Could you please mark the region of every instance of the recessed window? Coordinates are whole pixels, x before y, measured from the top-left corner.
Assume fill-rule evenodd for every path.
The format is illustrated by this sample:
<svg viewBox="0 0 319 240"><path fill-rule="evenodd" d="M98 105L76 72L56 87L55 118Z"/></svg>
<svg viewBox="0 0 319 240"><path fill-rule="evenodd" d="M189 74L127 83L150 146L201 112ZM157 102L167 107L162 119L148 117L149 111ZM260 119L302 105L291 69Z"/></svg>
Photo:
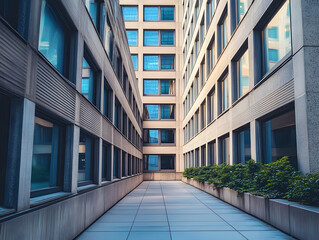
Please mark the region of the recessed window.
<svg viewBox="0 0 319 240"><path fill-rule="evenodd" d="M138 55L136 54L132 54L132 60L133 62L134 70L138 70Z"/></svg>
<svg viewBox="0 0 319 240"><path fill-rule="evenodd" d="M112 27L110 23L109 17L107 16L106 18L104 34L105 34L104 41L104 47L108 56L111 61L113 57L113 51L114 37Z"/></svg>
<svg viewBox="0 0 319 240"><path fill-rule="evenodd" d="M161 120L175 119L175 105L171 105L167 104L163 105L145 104L144 107L144 119L147 120L156 120L163 119Z"/></svg>
<svg viewBox="0 0 319 240"><path fill-rule="evenodd" d="M214 87L208 95L207 98L208 103L207 106L208 123L213 122L211 121L215 120L216 116L215 109L216 108L215 105L215 89Z"/></svg>
<svg viewBox="0 0 319 240"><path fill-rule="evenodd" d="M248 0L236 0L236 16L237 20L236 18L237 23L239 23L241 21L245 14L248 8Z"/></svg>
<svg viewBox="0 0 319 240"><path fill-rule="evenodd" d="M161 45L170 46L174 45L174 35L175 31L173 30L162 30L160 31L161 41Z"/></svg>
<svg viewBox="0 0 319 240"><path fill-rule="evenodd" d="M269 163L275 161L287 155L292 164L297 167L297 155L296 136L296 132L295 111L289 111L289 112L282 114L278 116L262 122L262 130L263 140L262 144L263 148L263 163Z"/></svg>
<svg viewBox="0 0 319 240"><path fill-rule="evenodd" d="M91 183L93 182L94 164L94 138L93 138L82 132L80 133L79 148L78 171L78 184L79 186Z"/></svg>
<svg viewBox="0 0 319 240"><path fill-rule="evenodd" d="M251 148L250 133L250 129L248 128L241 130L235 134L237 134L237 163L241 163L243 164L247 163L247 161L251 160Z"/></svg>
<svg viewBox="0 0 319 240"><path fill-rule="evenodd" d="M174 21L174 6L145 6L144 9L144 21Z"/></svg>
<svg viewBox="0 0 319 240"><path fill-rule="evenodd" d="M144 143L151 144L158 144L159 142L159 130L153 129L146 129L142 130L144 131Z"/></svg>
<svg viewBox="0 0 319 240"><path fill-rule="evenodd" d="M175 119L175 105L161 105L161 119Z"/></svg>
<svg viewBox="0 0 319 240"><path fill-rule="evenodd" d="M25 39L29 38L28 37L28 26L29 20L30 6L30 2L32 1L22 0L1 0L0 5L0 16L2 16L10 25L12 27Z"/></svg>
<svg viewBox="0 0 319 240"><path fill-rule="evenodd" d="M103 142L102 149L102 179L103 181L110 180L110 175L111 157L111 144L107 143L108 142Z"/></svg>
<svg viewBox="0 0 319 240"><path fill-rule="evenodd" d="M170 170L174 170L175 168L175 155L164 154L162 155L144 155L144 170L147 171L151 171Z"/></svg>
<svg viewBox="0 0 319 240"><path fill-rule="evenodd" d="M275 15L269 22L265 27L262 32L263 40L263 52L264 70L264 74L268 72L275 66L277 62L284 58L285 56L291 52L291 38L290 15L290 8L289 1L286 1L283 5Z"/></svg>
<svg viewBox="0 0 319 240"><path fill-rule="evenodd" d="M58 16L51 5L48 4L47 1L43 0L42 3L39 39L39 44L38 49L55 68L63 75L67 75L67 70L68 62L66 50L69 46L67 28L66 30L65 25Z"/></svg>
<svg viewBox="0 0 319 240"><path fill-rule="evenodd" d="M154 80L150 80L144 79L144 86L143 91L144 95L174 95L175 93L175 80Z"/></svg>
<svg viewBox="0 0 319 240"><path fill-rule="evenodd" d="M201 130L206 127L206 101L204 100L200 107L201 111Z"/></svg>
<svg viewBox="0 0 319 240"><path fill-rule="evenodd" d="M174 55L144 55L144 70L173 70L174 68Z"/></svg>
<svg viewBox="0 0 319 240"><path fill-rule="evenodd" d="M121 178L120 177L120 170L119 166L121 158L121 150L119 148L115 147L114 146L113 159L113 179Z"/></svg>
<svg viewBox="0 0 319 240"><path fill-rule="evenodd" d="M215 0L209 0L207 1L206 10L206 15L207 23L206 28L208 28L210 22L214 14L215 8Z"/></svg>
<svg viewBox="0 0 319 240"><path fill-rule="evenodd" d="M114 124L120 131L121 127L121 122L122 108L121 104L117 98L116 96L115 99L114 120Z"/></svg>
<svg viewBox="0 0 319 240"><path fill-rule="evenodd" d="M159 105L146 105L148 104L144 105L144 119L148 120L152 120L159 119Z"/></svg>
<svg viewBox="0 0 319 240"><path fill-rule="evenodd" d="M237 73L237 98L239 98L249 92L249 59L248 50L245 51L245 52L236 63Z"/></svg>
<svg viewBox="0 0 319 240"><path fill-rule="evenodd" d="M105 11L105 4L103 0L85 0L85 4L87 9L88 9L90 15L95 27L97 30L102 40L103 40L104 36L104 30L106 14Z"/></svg>
<svg viewBox="0 0 319 240"><path fill-rule="evenodd" d="M207 74L209 74L212 70L215 64L215 44L214 37L213 39L209 45L207 49Z"/></svg>
<svg viewBox="0 0 319 240"><path fill-rule="evenodd" d="M174 45L174 35L175 31L173 30L144 30L144 46L156 46L161 45L165 46Z"/></svg>
<svg viewBox="0 0 319 240"><path fill-rule="evenodd" d="M219 39L220 41L220 45L219 43L220 48L219 55L220 55L222 51L223 51L227 44L229 39L229 22L228 17L229 19L227 12L226 12L223 17L219 24L220 35Z"/></svg>
<svg viewBox="0 0 319 240"><path fill-rule="evenodd" d="M96 69L92 63L87 61L88 58L84 57L83 59L82 68L82 82L81 93L91 102L95 105L98 103L96 98L97 84L97 74L98 76Z"/></svg>
<svg viewBox="0 0 319 240"><path fill-rule="evenodd" d="M104 85L103 102L103 114L111 121L112 121L113 107L113 91L109 84L108 83L106 79L104 79Z"/></svg>
<svg viewBox="0 0 319 240"><path fill-rule="evenodd" d="M126 33L129 45L132 46L137 46L138 43L137 40L138 42L137 37L138 39L137 35L138 31L136 30L126 30Z"/></svg>
<svg viewBox="0 0 319 240"><path fill-rule="evenodd" d="M174 132L176 132L172 129L162 129L160 130L161 134L161 143L173 143L171 144L175 143L174 136L175 135Z"/></svg>
<svg viewBox="0 0 319 240"><path fill-rule="evenodd" d="M64 128L52 122L36 116L35 119L34 138L33 147L32 168L31 183L31 197L43 194L46 194L58 191L61 191L62 187L63 175L64 151L63 144L64 146Z"/></svg>
<svg viewBox="0 0 319 240"><path fill-rule="evenodd" d="M201 166L206 166L206 145L202 145L201 148Z"/></svg>
<svg viewBox="0 0 319 240"><path fill-rule="evenodd" d="M137 6L122 6L121 9L122 7L122 12L124 21L137 21L137 8L138 10Z"/></svg>
<svg viewBox="0 0 319 240"><path fill-rule="evenodd" d="M215 140L208 143L208 165L210 165L217 164L216 155L216 142Z"/></svg>
<svg viewBox="0 0 319 240"><path fill-rule="evenodd" d="M220 109L219 113L221 113L228 109L229 107L229 98L228 81L228 77L227 75L219 82L220 90L219 105L219 109Z"/></svg>
<svg viewBox="0 0 319 240"><path fill-rule="evenodd" d="M230 149L229 140L229 136L227 135L226 137L222 137L220 140L220 158L219 163L223 163L230 164Z"/></svg>

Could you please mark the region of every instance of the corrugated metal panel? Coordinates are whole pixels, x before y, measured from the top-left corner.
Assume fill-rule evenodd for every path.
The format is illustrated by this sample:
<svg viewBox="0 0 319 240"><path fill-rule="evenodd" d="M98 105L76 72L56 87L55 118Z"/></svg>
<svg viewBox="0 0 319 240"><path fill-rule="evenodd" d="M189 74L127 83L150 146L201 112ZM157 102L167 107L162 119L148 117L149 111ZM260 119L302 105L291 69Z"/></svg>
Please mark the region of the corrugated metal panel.
<svg viewBox="0 0 319 240"><path fill-rule="evenodd" d="M23 94L25 90L27 75L28 57L28 53L26 44L21 40L12 32L6 27L0 23L0 81L0 85L10 87L11 90L18 93Z"/></svg>
<svg viewBox="0 0 319 240"><path fill-rule="evenodd" d="M70 86L62 79L52 70L50 68L47 64L40 60L37 67L37 74L36 95L36 99L47 105L71 120L75 120L75 90Z"/></svg>
<svg viewBox="0 0 319 240"><path fill-rule="evenodd" d="M93 133L97 136L100 136L101 120L101 116L99 112L83 97L81 98L80 111L80 126L83 127Z"/></svg>

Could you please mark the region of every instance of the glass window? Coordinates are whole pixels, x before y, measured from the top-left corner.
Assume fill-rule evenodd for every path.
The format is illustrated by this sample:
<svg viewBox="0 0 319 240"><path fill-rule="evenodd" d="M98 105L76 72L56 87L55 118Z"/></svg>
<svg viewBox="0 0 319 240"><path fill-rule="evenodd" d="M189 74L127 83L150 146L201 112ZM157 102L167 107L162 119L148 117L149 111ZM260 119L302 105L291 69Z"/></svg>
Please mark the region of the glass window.
<svg viewBox="0 0 319 240"><path fill-rule="evenodd" d="M151 171L158 170L159 168L159 155L144 155L144 169L147 170Z"/></svg>
<svg viewBox="0 0 319 240"><path fill-rule="evenodd" d="M242 56L237 63L237 69L238 71L237 76L238 80L237 85L238 86L237 93L238 98L242 97L244 95L249 92L249 62L248 49Z"/></svg>
<svg viewBox="0 0 319 240"><path fill-rule="evenodd" d="M63 155L61 144L64 144L61 142L63 133L61 128L57 125L51 122L45 120L35 116L34 140L33 147L32 167L31 184L31 191L54 187L61 186L62 182L61 177L63 177L63 167L62 161Z"/></svg>
<svg viewBox="0 0 319 240"><path fill-rule="evenodd" d="M94 139L81 132L80 135L79 147L78 172L78 184L81 185L93 182L94 159Z"/></svg>
<svg viewBox="0 0 319 240"><path fill-rule="evenodd" d="M103 113L108 119L112 120L113 108L113 91L112 89L106 80L105 78L104 81L104 93L103 102L104 100L103 107Z"/></svg>
<svg viewBox="0 0 319 240"><path fill-rule="evenodd" d="M161 7L161 20L170 21L174 21L174 7Z"/></svg>
<svg viewBox="0 0 319 240"><path fill-rule="evenodd" d="M220 102L221 106L221 110L220 114L221 113L228 109L229 105L229 101L228 86L228 76L227 76L220 82L221 90L221 95Z"/></svg>
<svg viewBox="0 0 319 240"><path fill-rule="evenodd" d="M96 89L96 81L95 76L96 74L92 67L87 61L84 57L83 59L82 70L82 82L81 93L90 101L94 104L96 104L95 93Z"/></svg>
<svg viewBox="0 0 319 240"><path fill-rule="evenodd" d="M144 55L144 70L158 70L159 68L159 56L155 55Z"/></svg>
<svg viewBox="0 0 319 240"><path fill-rule="evenodd" d="M206 166L206 145L202 145L201 148L201 166Z"/></svg>
<svg viewBox="0 0 319 240"><path fill-rule="evenodd" d="M164 70L169 70L174 69L174 55L161 55L161 69Z"/></svg>
<svg viewBox="0 0 319 240"><path fill-rule="evenodd" d="M159 12L158 7L153 7L147 6L149 7L144 7L144 21L158 21L159 19Z"/></svg>
<svg viewBox="0 0 319 240"><path fill-rule="evenodd" d="M174 130L172 129L162 129L161 132L161 143L175 143L174 138Z"/></svg>
<svg viewBox="0 0 319 240"><path fill-rule="evenodd" d="M109 58L110 59L114 58L113 57L113 48L114 38L113 31L111 26L110 21L108 16L106 16L106 19L104 33L104 47Z"/></svg>
<svg viewBox="0 0 319 240"><path fill-rule="evenodd" d="M28 35L28 27L30 8L30 0L1 0L0 3L0 15L18 32L23 38L27 39Z"/></svg>
<svg viewBox="0 0 319 240"><path fill-rule="evenodd" d="M144 105L144 119L159 119L159 105Z"/></svg>
<svg viewBox="0 0 319 240"><path fill-rule="evenodd" d="M217 163L216 158L216 141L211 141L213 142L209 142L208 145L208 150L209 160L208 158L209 163L207 164L212 165Z"/></svg>
<svg viewBox="0 0 319 240"><path fill-rule="evenodd" d="M161 119L173 119L176 117L174 116L175 112L174 109L175 105L161 105Z"/></svg>
<svg viewBox="0 0 319 240"><path fill-rule="evenodd" d="M263 138L263 147L264 163L269 163L277 160L287 155L292 164L297 168L297 157L296 134L295 112L291 111L266 121L262 122Z"/></svg>
<svg viewBox="0 0 319 240"><path fill-rule="evenodd" d="M237 7L237 23L239 23L241 21L245 14L248 8L248 0L238 0L236 1Z"/></svg>
<svg viewBox="0 0 319 240"><path fill-rule="evenodd" d="M137 21L137 6L122 6L122 10L123 16L124 21Z"/></svg>
<svg viewBox="0 0 319 240"><path fill-rule="evenodd" d="M225 48L228 42L228 15L226 15L220 26L221 32L221 51Z"/></svg>
<svg viewBox="0 0 319 240"><path fill-rule="evenodd" d="M144 30L144 45L146 46L155 45L159 45L159 31L157 30Z"/></svg>
<svg viewBox="0 0 319 240"><path fill-rule="evenodd" d="M250 129L248 128L237 133L237 151L238 149L237 163L241 163L245 164L247 161L251 160L251 148L250 133Z"/></svg>
<svg viewBox="0 0 319 240"><path fill-rule="evenodd" d="M111 166L111 145L109 143L103 142L102 153L102 180L110 180L110 171L109 167Z"/></svg>
<svg viewBox="0 0 319 240"><path fill-rule="evenodd" d="M209 74L212 70L214 66L215 62L215 41L213 40L210 44L207 49L207 70L208 68L207 74Z"/></svg>
<svg viewBox="0 0 319 240"><path fill-rule="evenodd" d="M127 37L129 45L132 46L137 46L137 30L126 30Z"/></svg>
<svg viewBox="0 0 319 240"><path fill-rule="evenodd" d="M120 103L118 99L117 98L116 96L115 99L115 107L114 111L115 109L114 114L114 124L119 130L121 126L121 110L122 108Z"/></svg>
<svg viewBox="0 0 319 240"><path fill-rule="evenodd" d="M220 163L222 163L230 164L230 155L229 146L230 148L229 143L229 137L225 137L220 140L221 146L221 153L220 158L221 156Z"/></svg>
<svg viewBox="0 0 319 240"><path fill-rule="evenodd" d="M272 67L286 55L291 52L290 21L290 12L289 1L287 0L275 15L266 26L262 32L263 36L263 44L264 66L264 74L268 72Z"/></svg>
<svg viewBox="0 0 319 240"><path fill-rule="evenodd" d="M144 80L144 95L158 95L159 91L159 80Z"/></svg>
<svg viewBox="0 0 319 240"><path fill-rule="evenodd" d="M160 81L161 87L160 85L161 91L161 95L174 95L175 93L175 80L162 80Z"/></svg>
<svg viewBox="0 0 319 240"><path fill-rule="evenodd" d="M161 45L174 45L174 31L172 30L162 30L161 33Z"/></svg>
<svg viewBox="0 0 319 240"><path fill-rule="evenodd" d="M159 142L159 130L144 129L144 143L154 143L158 144Z"/></svg>
<svg viewBox="0 0 319 240"><path fill-rule="evenodd" d="M161 157L160 162L161 160L161 170L174 170L175 168L175 155L163 155L159 156Z"/></svg>
<svg viewBox="0 0 319 240"><path fill-rule="evenodd" d="M138 70L138 58L136 54L133 54L132 57L133 64L134 68L134 70Z"/></svg>
<svg viewBox="0 0 319 240"><path fill-rule="evenodd" d="M64 27L64 25L58 17L52 7L44 0L42 2L39 39L39 44L38 49L55 68L62 74L66 74L66 67L67 61L65 52L65 48L68 44L66 40L66 30Z"/></svg>
<svg viewBox="0 0 319 240"><path fill-rule="evenodd" d="M208 96L208 107L207 105L208 111L208 116L209 122L212 122L215 118L216 117L215 114L215 88Z"/></svg>
<svg viewBox="0 0 319 240"><path fill-rule="evenodd" d="M113 179L115 179L119 178L119 170L120 154L120 149L116 147L114 147L113 158Z"/></svg>

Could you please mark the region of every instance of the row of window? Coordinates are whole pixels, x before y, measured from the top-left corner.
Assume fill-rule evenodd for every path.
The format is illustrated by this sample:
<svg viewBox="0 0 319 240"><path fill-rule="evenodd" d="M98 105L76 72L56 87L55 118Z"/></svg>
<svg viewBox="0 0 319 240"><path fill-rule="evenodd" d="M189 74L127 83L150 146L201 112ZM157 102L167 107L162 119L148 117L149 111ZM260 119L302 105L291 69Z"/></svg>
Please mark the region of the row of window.
<svg viewBox="0 0 319 240"><path fill-rule="evenodd" d="M185 167L203 166L208 165L225 163L228 164L245 163L251 159L251 138L250 125L244 126L232 132L232 139L229 133L222 136L183 155ZM266 118L262 118L257 122L261 127L261 135L253 136L261 141L262 161L264 163L269 163L277 160L287 155L293 166L297 167L297 155L296 138L295 115L294 109L283 113L278 113L271 117ZM232 150L233 159L230 158L230 151Z"/></svg>
<svg viewBox="0 0 319 240"><path fill-rule="evenodd" d="M260 55L262 58L260 59L262 67L261 71L262 73L257 80L257 82L266 74L282 59L291 51L290 9L289 4L289 0L287 0L268 22L264 23L264 27L256 29L260 35L261 42L256 41L253 46L257 49L261 48ZM229 39L230 28L226 8L218 24L218 35L214 34L208 47L206 53L206 62L207 64L206 75L207 77L214 67L216 60L216 58L220 56L226 46ZM184 89L188 82L197 58L199 50L199 44L197 44L198 38L195 39L195 44L190 55L184 77ZM184 51L184 61L186 58L188 52ZM185 49L189 49L186 43ZM215 40L217 43L217 50L216 47ZM239 15L243 17L243 14ZM205 61L205 59L201 61Z"/></svg>
<svg viewBox="0 0 319 240"><path fill-rule="evenodd" d="M167 55L145 55L143 56L144 58L143 70L174 70L175 68L175 55L169 55L165 54ZM132 58L134 68L137 72L138 68L138 55L136 54L132 54L131 56Z"/></svg>
<svg viewBox="0 0 319 240"><path fill-rule="evenodd" d="M171 104L144 104L143 114L144 116L144 120L174 120L175 118L175 105Z"/></svg>
<svg viewBox="0 0 319 240"><path fill-rule="evenodd" d="M175 130L173 129L144 129L143 131L144 141L144 145L153 144L174 144L175 142Z"/></svg>
<svg viewBox="0 0 319 240"><path fill-rule="evenodd" d="M143 45L146 46L174 46L175 44L175 30L144 30ZM133 29L129 29L125 31L128 39L128 42L130 46L137 46L138 44L138 30Z"/></svg>
<svg viewBox="0 0 319 240"><path fill-rule="evenodd" d="M175 168L175 155L171 155L165 154L166 155L161 154L163 155L145 155L143 156L144 164L144 171L163 171L174 170Z"/></svg>
<svg viewBox="0 0 319 240"><path fill-rule="evenodd" d="M71 159L66 156L67 152L72 152L73 150L67 148L73 148L72 144L69 144L73 136L67 129L71 125L63 121L47 115L41 110L37 109L34 120L34 127L32 153L31 184L31 197L35 197L63 191L64 182L69 176L65 169L69 168L68 166L72 165ZM102 149L98 143L102 140L81 128L79 139L73 139L73 143L78 143L78 160L77 179L78 187L91 184L96 184L99 173L101 170L101 181L110 181L114 179L141 173L142 169L141 159L131 155L103 140ZM6 173L6 166L10 160L8 152L9 144L9 138L16 129L10 128L11 122L10 120L13 116L10 110L13 106L9 97L0 94L0 107L4 110L1 122L0 131L3 137L0 139L2 148L0 161L1 171L4 174L0 174L1 182L0 188L1 196L0 206L2 204ZM98 164L101 155L101 165ZM113 171L111 171L111 166L113 166Z"/></svg>
<svg viewBox="0 0 319 240"><path fill-rule="evenodd" d="M173 6L144 6L144 18L143 16L144 21L173 21L175 20L175 16L174 11L175 13L175 7ZM122 5L122 12L124 20L125 21L138 21L138 6L130 5Z"/></svg>

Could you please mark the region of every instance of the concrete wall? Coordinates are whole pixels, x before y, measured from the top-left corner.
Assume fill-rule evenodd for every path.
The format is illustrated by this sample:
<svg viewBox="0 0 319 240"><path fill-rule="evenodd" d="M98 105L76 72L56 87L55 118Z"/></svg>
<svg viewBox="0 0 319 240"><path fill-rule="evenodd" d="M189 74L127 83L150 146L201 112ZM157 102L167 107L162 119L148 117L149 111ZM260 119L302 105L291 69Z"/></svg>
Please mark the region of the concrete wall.
<svg viewBox="0 0 319 240"><path fill-rule="evenodd" d="M163 172L151 172L146 173L143 173L143 180L146 181L172 181L181 180L182 176L182 173L180 172L171 172L167 173Z"/></svg>
<svg viewBox="0 0 319 240"><path fill-rule="evenodd" d="M103 186L90 191L71 196L58 200L58 202L44 206L40 206L34 209L30 209L25 211L1 220L0 225L0 239L13 240L19 240L24 239L28 240L39 239L55 239L59 240L68 239L73 239L122 198L140 184L143 180L143 175L137 175L139 176L132 177Z"/></svg>

